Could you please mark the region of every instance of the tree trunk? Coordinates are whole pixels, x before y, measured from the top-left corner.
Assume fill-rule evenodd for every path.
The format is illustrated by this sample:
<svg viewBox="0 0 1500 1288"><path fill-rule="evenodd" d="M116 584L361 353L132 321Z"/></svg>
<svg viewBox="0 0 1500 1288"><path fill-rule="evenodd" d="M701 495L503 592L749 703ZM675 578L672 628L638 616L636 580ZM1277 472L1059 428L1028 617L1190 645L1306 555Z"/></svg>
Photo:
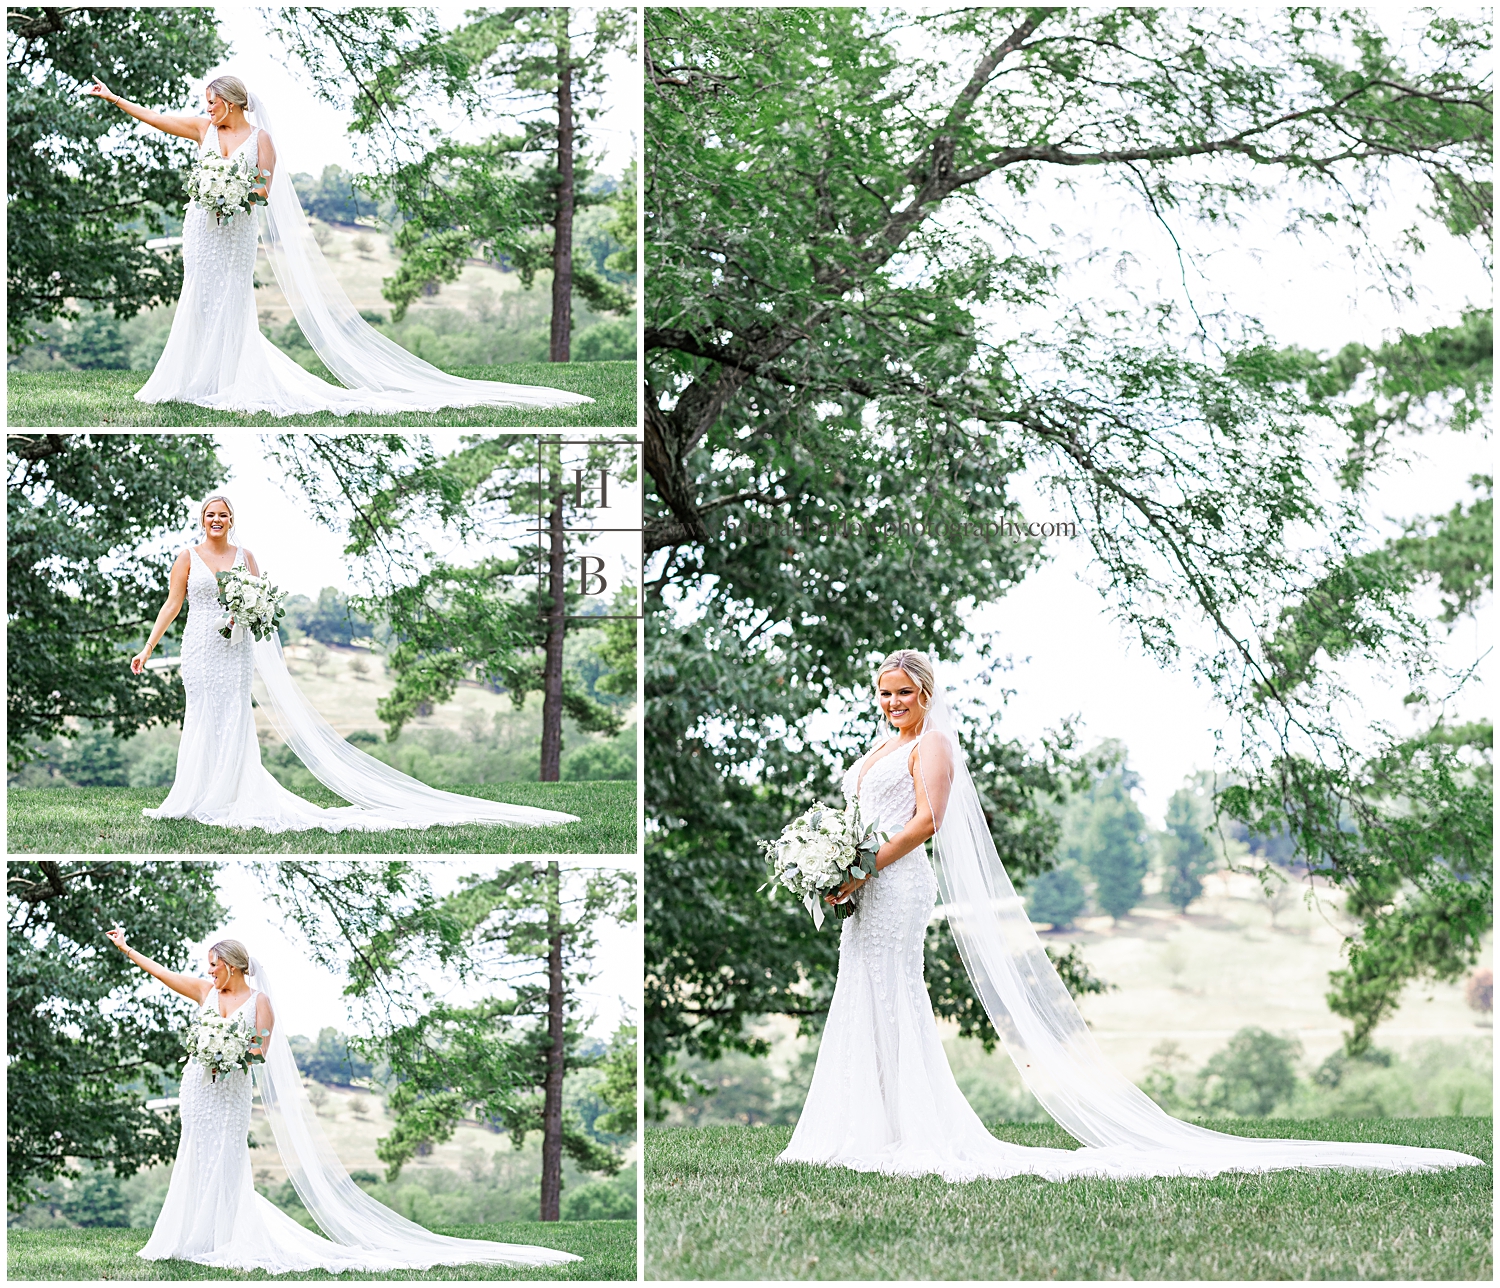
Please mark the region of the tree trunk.
<svg viewBox="0 0 1500 1288"><path fill-rule="evenodd" d="M548 863L547 874L548 904L548 970L549 984L548 1029L550 1041L544 1097L540 1220L559 1221L562 1174L562 1103L565 1066L563 948L559 864L555 860Z"/></svg>
<svg viewBox="0 0 1500 1288"><path fill-rule="evenodd" d="M553 260L552 302L549 361L570 362L574 194L574 120L572 98L572 71L569 32L570 10L562 9L560 20L562 24L557 43L557 97L558 131L557 156L558 184Z"/></svg>
<svg viewBox="0 0 1500 1288"><path fill-rule="evenodd" d="M562 744L562 726L563 658L566 618L564 499L560 466L554 465L549 473L549 487L552 504L549 520L550 549L549 558L549 585L550 605L548 613L543 682L542 737L539 779L544 782L559 781Z"/></svg>

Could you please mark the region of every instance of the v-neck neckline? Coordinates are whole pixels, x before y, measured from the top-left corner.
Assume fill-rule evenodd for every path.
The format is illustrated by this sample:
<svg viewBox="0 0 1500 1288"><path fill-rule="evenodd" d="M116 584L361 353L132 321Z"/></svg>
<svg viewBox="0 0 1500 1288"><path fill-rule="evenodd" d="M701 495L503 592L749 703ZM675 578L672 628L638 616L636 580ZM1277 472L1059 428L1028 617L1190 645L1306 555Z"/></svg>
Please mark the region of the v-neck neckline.
<svg viewBox="0 0 1500 1288"><path fill-rule="evenodd" d="M222 152L219 145L220 135L218 124L212 126L214 134L214 149L221 159L228 160L247 143L255 135L256 127L252 126L246 137L227 154Z"/></svg>
<svg viewBox="0 0 1500 1288"><path fill-rule="evenodd" d="M226 572L231 570L238 565L242 548L238 546L234 547L235 553L230 565L225 570L218 570L209 565L195 545L190 548L192 552L199 560L208 572L216 576L221 571Z"/></svg>
<svg viewBox="0 0 1500 1288"><path fill-rule="evenodd" d="M863 764L857 776L856 789L856 798L861 793L864 782L877 764L896 754L894 750L888 751L881 755L874 755L893 742L899 744L901 740L898 736L881 744L870 753L873 759L866 758L868 763ZM910 740L912 748L919 742L922 735L919 734L916 738Z"/></svg>
<svg viewBox="0 0 1500 1288"><path fill-rule="evenodd" d="M226 996L219 990L214 989L214 1009L221 1019L227 1020L231 1018L241 1010L253 997L257 990L252 988L246 998L230 1012L226 1014L219 1010L218 997Z"/></svg>

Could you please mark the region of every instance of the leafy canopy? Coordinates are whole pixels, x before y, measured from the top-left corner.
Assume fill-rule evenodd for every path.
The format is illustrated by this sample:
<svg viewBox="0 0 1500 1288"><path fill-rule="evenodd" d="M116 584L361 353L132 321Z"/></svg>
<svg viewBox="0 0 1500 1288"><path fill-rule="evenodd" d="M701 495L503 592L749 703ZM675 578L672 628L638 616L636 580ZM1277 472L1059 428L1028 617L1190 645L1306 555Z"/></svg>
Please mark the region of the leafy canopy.
<svg viewBox="0 0 1500 1288"><path fill-rule="evenodd" d="M1371 14L1316 11L973 9L918 16L856 9L656 9L646 13L647 467L652 478L648 754L647 1061L659 1093L672 1094L671 1055L757 1048L746 1023L770 1011L818 1022L832 979L834 941L755 898L754 842L834 786L832 767L875 731L864 692L869 667L890 648L920 646L943 658L988 650L965 626L969 607L998 599L1046 557L1014 498L1024 470L1089 542L1108 604L1165 663L1187 652L1246 727L1243 761L1290 753L1281 733L1312 728L1341 792L1359 779L1329 728L1329 688L1283 666L1302 646L1276 637L1278 612L1318 600L1319 580L1355 577L1371 546L1361 492L1383 440L1428 416L1462 430L1486 402L1489 378L1473 368L1486 320L1333 360L1277 347L1231 310L1210 322L1168 300L1116 311L1069 293L1065 183L1085 166L1167 224L1229 234L1254 204L1277 202L1294 226L1346 240L1387 289L1406 290L1406 247L1379 245L1372 216L1393 184L1424 186L1439 234L1488 239L1490 116L1483 25L1434 14L1399 32ZM1003 860L1019 879L1052 862L1045 801L1080 770L1069 725L1032 753L980 719L969 748ZM1424 638L1412 601L1417 564L1389 559L1334 601L1350 641L1367 650ZM1020 217L1035 210L1054 216L1052 240L1037 240ZM803 728L819 712L834 715L834 733L814 746ZM1444 866L1426 840L1407 870ZM1458 957L1478 943L1465 922Z"/></svg>
<svg viewBox="0 0 1500 1288"><path fill-rule="evenodd" d="M29 7L7 9L7 243L8 341L13 353L38 337L38 327L59 316L78 318L81 301L123 317L177 299L183 275L180 255L146 250L147 237L167 231L167 222L184 201L179 171L187 159L183 141L144 127L101 99L81 96L96 74L114 93L157 110L181 110L187 103L191 81L221 60L227 51L211 10L192 8L108 7Z"/></svg>
<svg viewBox="0 0 1500 1288"><path fill-rule="evenodd" d="M123 925L134 948L171 970L192 970L185 945L212 933L225 915L215 893L216 863L15 861L8 866L7 985L8 1200L13 1211L40 1197L42 1184L58 1176L79 1177L80 1161L122 1176L175 1158L180 1124L176 1113L146 1110L145 1100L163 1095L174 1081L183 1055L174 1029L182 1017L182 1001L148 978L105 938L106 930Z"/></svg>
<svg viewBox="0 0 1500 1288"><path fill-rule="evenodd" d="M119 738L158 723L175 723L182 718L186 696L170 672L130 673L129 657L144 641L167 593L175 539L189 530L192 501L221 483L226 475L208 435L76 435L12 435L8 442L8 754L13 769L36 755L39 744L55 736L77 737L76 719L109 723Z"/></svg>

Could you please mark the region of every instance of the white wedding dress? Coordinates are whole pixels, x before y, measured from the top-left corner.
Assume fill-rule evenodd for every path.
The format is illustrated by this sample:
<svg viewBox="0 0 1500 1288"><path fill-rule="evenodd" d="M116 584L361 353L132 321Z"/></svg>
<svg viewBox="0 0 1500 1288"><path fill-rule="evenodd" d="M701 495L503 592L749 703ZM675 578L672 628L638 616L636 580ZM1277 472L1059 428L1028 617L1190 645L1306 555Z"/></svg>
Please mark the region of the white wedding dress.
<svg viewBox="0 0 1500 1288"><path fill-rule="evenodd" d="M195 202L188 204L183 227L183 287L167 344L151 376L134 397L145 403L180 401L218 409L285 416L326 411L336 414L394 414L481 405L511 408L557 408L591 403L589 397L547 387L472 380L448 375L397 346L362 319L332 275L308 229L288 174L279 167L271 182L272 210L261 207L221 223ZM254 273L262 219L273 270L310 343L347 388L331 385L302 368L260 332L254 296ZM248 153L258 162L262 129L258 127L229 156ZM217 127L209 127L199 155L220 150Z"/></svg>
<svg viewBox="0 0 1500 1288"><path fill-rule="evenodd" d="M577 815L491 801L433 789L368 756L339 737L302 698L286 670L277 637L257 643L242 629L226 640L217 629L222 616L217 579L194 547L188 547L187 623L183 631L180 672L187 698L175 780L162 806L141 811L150 819L190 819L216 826L262 829L270 833L317 829L379 831L472 823L533 826L575 822ZM290 745L317 779L353 805L321 809L286 789L262 766L251 697L252 675L258 668L266 685L265 709ZM244 548L237 548L232 567L244 565Z"/></svg>
<svg viewBox="0 0 1500 1288"><path fill-rule="evenodd" d="M331 1174L320 1187L328 1190L339 1184L354 1192L336 1211L346 1224L363 1224L362 1232L336 1243L305 1228L255 1190L248 1144L253 1092L250 1075L239 1069L210 1081L196 1059L189 1059L183 1070L179 1095L181 1135L166 1198L149 1240L137 1255L146 1260L184 1259L204 1265L279 1274L303 1271L380 1271L482 1263L515 1266L555 1265L580 1259L573 1254L546 1248L442 1237L408 1222L361 1193L334 1160L323 1165ZM273 1028L273 1055L288 1082L298 1079L283 1035ZM263 1099L274 1098L271 1062L256 1066ZM309 1161L284 1157L290 1176L305 1183ZM220 1008L219 993L212 991L198 1013ZM257 990L226 1018L254 1006ZM305 1196L321 1211L315 1190ZM319 1131L311 1122L298 1131ZM339 1222L325 1217L337 1231Z"/></svg>
<svg viewBox="0 0 1500 1288"><path fill-rule="evenodd" d="M1296 1166L1429 1171L1481 1162L1456 1151L1330 1142L1255 1141L1217 1133L1171 1118L1100 1059L1081 1022L1070 1032L1070 1016L1042 993L1057 977L1050 967L1033 964L1007 981L1005 1005L984 999L1024 1079L1062 1123L1090 1146L1076 1150L1016 1146L992 1137L960 1091L945 1055L924 977L924 940L940 889L924 846L880 870L855 896L855 912L842 923L837 981L808 1094L789 1145L776 1161L836 1166L903 1177L937 1175L953 1183L1031 1175L1058 1181L1079 1177L1213 1176L1225 1171L1265 1171ZM861 819L894 836L917 812L910 748L897 747L869 763L879 746L848 768L843 780L844 796L859 801ZM1025 919L1014 893L991 889L984 899ZM1028 1030L1028 1008L1043 1021L1058 1049ZM974 973L975 944L960 937L966 965ZM929 794L938 818L945 787L934 783ZM945 735L922 733L914 744ZM1085 1070L1067 1069L1069 1058Z"/></svg>

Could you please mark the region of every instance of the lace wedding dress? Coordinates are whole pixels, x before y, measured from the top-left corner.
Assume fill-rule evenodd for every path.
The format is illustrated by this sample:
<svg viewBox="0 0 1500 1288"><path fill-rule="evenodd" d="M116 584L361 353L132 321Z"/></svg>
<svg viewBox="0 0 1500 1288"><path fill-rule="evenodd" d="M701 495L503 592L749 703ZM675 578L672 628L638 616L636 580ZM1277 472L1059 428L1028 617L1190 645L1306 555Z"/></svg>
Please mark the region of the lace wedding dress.
<svg viewBox="0 0 1500 1288"><path fill-rule="evenodd" d="M1295 1167L1431 1170L1482 1163L1455 1151L1380 1145L1243 1139L1174 1120L1106 1063L1043 952L996 857L990 872L979 863L983 846L992 844L939 696L914 747L944 738L949 754L931 759L952 766L951 778L939 783L923 774L934 809L945 908L972 978L1023 1079L1056 1119L1087 1146L1077 1150L1015 1146L992 1137L963 1096L947 1061L924 979L924 940L939 897L939 882L923 846L882 869L856 893L856 911L842 923L837 981L806 1102L780 1163L806 1163L910 1177L933 1174L953 1182L1032 1175L1058 1181L1078 1177L1213 1176L1225 1171L1263 1171ZM917 803L911 747L880 745L850 767L842 780L845 798L859 801L861 818L893 836L914 817ZM985 917L1009 916L1009 943Z"/></svg>
<svg viewBox="0 0 1500 1288"><path fill-rule="evenodd" d="M399 1217L361 1192L334 1161L326 1165L334 1174L318 1179L323 1188L346 1187L351 1192L333 1212L318 1201L317 1187L309 1188L304 1200L343 1240L333 1243L301 1225L255 1190L248 1144L253 1094L251 1076L240 1069L209 1081L195 1059L185 1064L180 1089L181 1136L165 1202L151 1236L137 1256L147 1260L184 1259L205 1265L278 1274L303 1271L379 1271L480 1263L520 1266L554 1265L580 1259L573 1254L540 1247L441 1237ZM284 1036L274 1028L267 1063L256 1067L263 1098L275 1101L277 1080L300 1083ZM307 1187L308 1169L320 1166L315 1160L299 1156L284 1128L285 1115L276 1122L278 1146L299 1194ZM258 989L227 1014L226 1019L254 1006ZM220 994L213 990L198 1013L220 1008ZM321 1131L312 1123L302 1123L299 1132ZM264 974L258 962L251 973Z"/></svg>
<svg viewBox="0 0 1500 1288"><path fill-rule="evenodd" d="M309 232L288 174L279 166L271 182L271 207L237 215L222 224L195 202L188 205L183 227L183 287L166 348L136 400L148 403L183 401L211 408L285 416L318 412L388 414L482 405L513 408L555 408L591 403L589 397L546 387L464 379L446 374L401 349L362 319L334 278ZM254 273L261 225L264 219L267 249L275 275L309 342L348 389L331 385L302 368L260 332L254 296ZM245 153L258 163L263 121L229 156ZM216 126L210 126L199 153L222 152Z"/></svg>
<svg viewBox="0 0 1500 1288"><path fill-rule="evenodd" d="M188 547L187 622L183 632L180 672L187 698L175 780L162 806L141 811L150 819L190 818L205 824L279 832L316 829L377 831L475 823L533 826L577 822L572 814L484 800L431 788L370 757L345 741L305 702L286 669L277 637L257 643L241 628L227 641L217 630L222 616L216 576L193 547ZM263 767L251 701L252 676L258 668L266 685L265 709L278 729L316 778L352 805L321 809L286 789ZM244 566L244 548L237 548L232 567Z"/></svg>

